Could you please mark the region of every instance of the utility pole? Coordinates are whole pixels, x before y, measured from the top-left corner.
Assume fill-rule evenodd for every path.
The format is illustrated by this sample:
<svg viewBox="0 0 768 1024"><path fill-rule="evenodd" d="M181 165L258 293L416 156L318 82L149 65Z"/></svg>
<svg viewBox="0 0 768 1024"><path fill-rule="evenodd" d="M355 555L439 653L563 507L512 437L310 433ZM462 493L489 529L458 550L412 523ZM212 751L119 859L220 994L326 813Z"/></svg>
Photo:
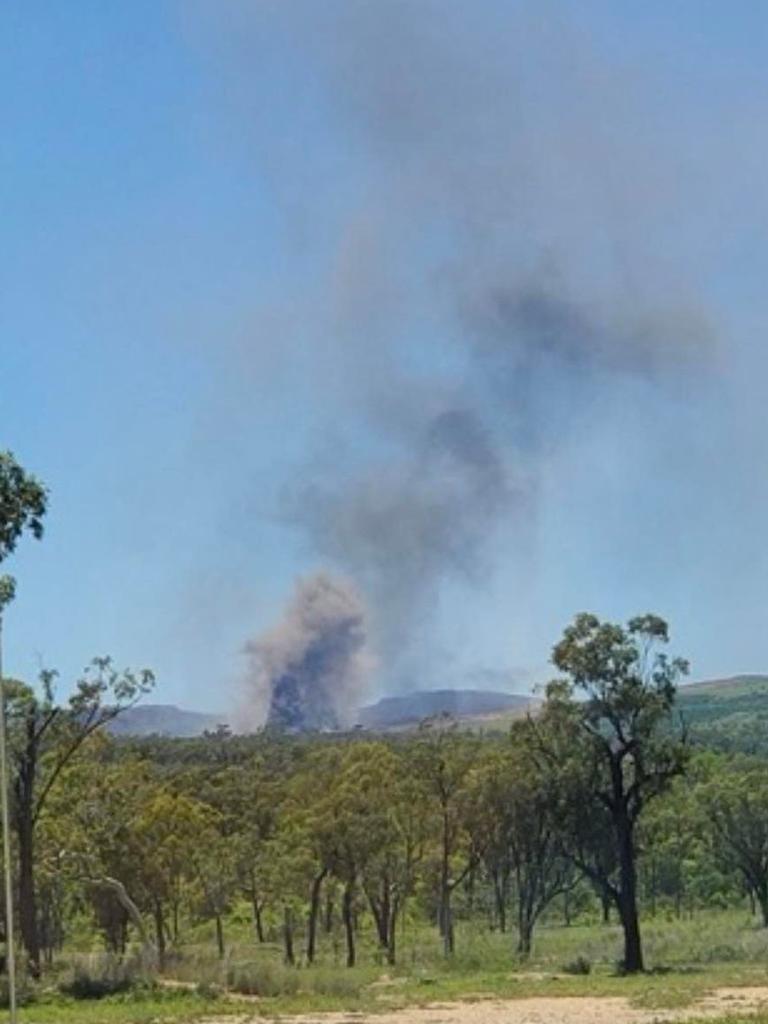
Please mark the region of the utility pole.
<svg viewBox="0 0 768 1024"><path fill-rule="evenodd" d="M0 820L2 824L2 834L6 935L6 963L8 974L9 1008L9 1024L17 1024L15 947L14 936L13 895L10 831L6 710L6 689L2 666L2 630L4 609L15 597L15 580L9 576L2 576L0 580Z"/></svg>

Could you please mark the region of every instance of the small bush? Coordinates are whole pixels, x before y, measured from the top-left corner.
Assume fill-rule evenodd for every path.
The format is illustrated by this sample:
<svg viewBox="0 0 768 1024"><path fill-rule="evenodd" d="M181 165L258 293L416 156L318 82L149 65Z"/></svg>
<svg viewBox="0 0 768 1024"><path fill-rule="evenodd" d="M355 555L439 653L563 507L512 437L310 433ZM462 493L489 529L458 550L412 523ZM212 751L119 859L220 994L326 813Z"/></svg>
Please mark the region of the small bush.
<svg viewBox="0 0 768 1024"><path fill-rule="evenodd" d="M219 999L222 994L221 987L208 981L201 981L196 984L194 990L196 995L200 998L209 1001L213 1001Z"/></svg>
<svg viewBox="0 0 768 1024"><path fill-rule="evenodd" d="M327 995L345 998L357 998L361 994L364 982L346 969L338 970L331 970L316 968L304 975L308 987L313 993L320 995Z"/></svg>
<svg viewBox="0 0 768 1024"><path fill-rule="evenodd" d="M83 1000L104 998L108 996L129 992L133 989L147 985L147 980L140 965L132 961L120 961L114 958L106 958L98 957L77 963L69 974L60 981L59 988L61 992L74 998Z"/></svg>
<svg viewBox="0 0 768 1024"><path fill-rule="evenodd" d="M746 959L745 950L733 944L725 943L721 943L704 950L698 958L708 963L725 962L735 962Z"/></svg>
<svg viewBox="0 0 768 1024"><path fill-rule="evenodd" d="M588 975L591 973L592 965L589 959L583 956L578 956L573 960L565 964L562 968L563 972L570 975Z"/></svg>
<svg viewBox="0 0 768 1024"><path fill-rule="evenodd" d="M271 961L257 962L253 961L230 964L227 971L227 984L230 989L241 994L270 997L295 994L299 989L299 976L297 970Z"/></svg>
<svg viewBox="0 0 768 1024"><path fill-rule="evenodd" d="M24 1006L33 1002L35 997L34 991L28 980L24 976L17 978L16 993L16 1001L18 1006ZM8 979L6 975L0 976L0 1009L9 1009L10 1004Z"/></svg>

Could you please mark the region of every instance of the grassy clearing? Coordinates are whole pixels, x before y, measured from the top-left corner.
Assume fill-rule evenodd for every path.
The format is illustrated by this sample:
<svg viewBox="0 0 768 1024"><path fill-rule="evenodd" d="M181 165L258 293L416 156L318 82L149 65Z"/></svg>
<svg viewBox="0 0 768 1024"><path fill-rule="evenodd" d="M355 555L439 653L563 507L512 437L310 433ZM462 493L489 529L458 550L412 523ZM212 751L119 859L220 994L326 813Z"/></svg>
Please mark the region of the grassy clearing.
<svg viewBox="0 0 768 1024"><path fill-rule="evenodd" d="M768 1014L760 1012L756 1014L738 1015L729 1015L717 1018L717 1024L768 1024ZM713 1024L713 1017L707 1018L691 1019L685 1024ZM659 1024L663 1024L663 1018L659 1020Z"/></svg>
<svg viewBox="0 0 768 1024"><path fill-rule="evenodd" d="M212 956L213 947L204 929L173 959L159 987L141 983L132 990L94 1000L68 998L52 989L37 994L37 1000L23 1009L22 1021L34 1024L148 1024L152 1022L190 1022L204 1018L242 1015L273 1017L283 1014L347 1010L370 1013L439 1001L568 996L625 997L635 1006L660 1011L691 1005L717 987L768 986L768 934L743 912L700 913L693 921L659 918L645 922L644 936L650 973L637 977L620 977L615 967L622 945L618 928L594 924L564 927L554 920L539 930L533 957L523 964L512 953L514 938L467 926L458 929L457 954L448 962L441 955L434 931L412 927L402 934L398 967L386 967L374 947L362 944L359 966L349 970L342 965L343 950L330 936L315 967L285 967L277 944L254 945L247 927L229 926L231 945L223 963ZM564 969L580 959L589 963L590 974L570 974ZM77 970L80 953L61 972L62 977ZM768 1024L768 1014L749 1018L759 1024Z"/></svg>
<svg viewBox="0 0 768 1024"><path fill-rule="evenodd" d="M200 997L193 993L177 992L161 993L140 993L91 1001L65 999L59 996L45 995L38 1001L20 1010L20 1020L26 1024L159 1024L163 1022L188 1022L215 1015L222 1016L244 1012L244 1007L222 1000L214 1001Z"/></svg>

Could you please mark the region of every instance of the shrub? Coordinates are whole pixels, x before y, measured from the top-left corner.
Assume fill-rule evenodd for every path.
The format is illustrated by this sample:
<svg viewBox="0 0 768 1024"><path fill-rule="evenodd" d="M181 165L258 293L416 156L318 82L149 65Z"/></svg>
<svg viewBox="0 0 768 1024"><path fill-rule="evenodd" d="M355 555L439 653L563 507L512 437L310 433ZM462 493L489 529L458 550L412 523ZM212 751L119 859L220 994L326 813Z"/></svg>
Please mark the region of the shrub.
<svg viewBox="0 0 768 1024"><path fill-rule="evenodd" d="M196 995L200 998L209 1001L213 1001L219 999L222 993L221 988L216 984L206 981L200 981L195 986L194 990Z"/></svg>
<svg viewBox="0 0 768 1024"><path fill-rule="evenodd" d="M706 962L734 962L746 959L745 951L741 948L729 943L720 943L704 951L700 958Z"/></svg>
<svg viewBox="0 0 768 1024"><path fill-rule="evenodd" d="M35 995L34 991L28 980L24 976L17 978L16 993L17 1006L24 1006L34 1001ZM0 1009L8 1009L10 1004L8 979L6 975L0 976Z"/></svg>
<svg viewBox="0 0 768 1024"><path fill-rule="evenodd" d="M295 994L299 989L299 975L295 969L270 961L258 962L253 961L230 964L227 970L227 985L233 991L247 995L274 996Z"/></svg>
<svg viewBox="0 0 768 1024"><path fill-rule="evenodd" d="M101 999L108 996L127 992L138 987L147 985L147 979L140 965L134 961L121 961L111 957L94 957L76 964L71 971L59 984L60 991L76 999Z"/></svg>
<svg viewBox="0 0 768 1024"><path fill-rule="evenodd" d="M583 956L578 956L573 960L565 964L562 968L563 972L572 975L590 975L592 966L590 959Z"/></svg>
<svg viewBox="0 0 768 1024"><path fill-rule="evenodd" d="M307 972L305 978L308 988L314 993L320 995L327 995L345 998L356 998L360 996L364 983L362 979L346 969L341 970L333 969L314 968L311 972Z"/></svg>

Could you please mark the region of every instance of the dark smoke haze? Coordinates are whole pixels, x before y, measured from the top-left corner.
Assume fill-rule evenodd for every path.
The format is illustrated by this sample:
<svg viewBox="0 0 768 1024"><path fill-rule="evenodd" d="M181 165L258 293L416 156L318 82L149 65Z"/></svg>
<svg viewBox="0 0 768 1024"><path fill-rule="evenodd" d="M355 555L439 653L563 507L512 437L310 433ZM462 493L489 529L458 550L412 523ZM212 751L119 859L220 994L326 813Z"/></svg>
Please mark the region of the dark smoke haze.
<svg viewBox="0 0 768 1024"><path fill-rule="evenodd" d="M292 127L305 132L318 164L296 159L279 133L261 164L317 276L312 288L291 297L291 324L281 343L288 345L298 318L294 344L323 416L319 442L282 490L280 517L299 531L306 555L348 573L370 602L370 642L380 658L384 688L440 682L423 674L425 661L436 665L429 630L448 588L486 586L497 570L499 550L515 551L505 570L518 572L521 596L537 576L535 540L540 515L542 483L604 436L654 434L657 403L705 376L716 357L715 332L694 278L672 248L649 248L649 229L662 235L679 202L678 167L628 123L642 125L644 112L630 75L594 53L589 38L572 27L562 5L499 5L481 5L475 20L464 4L409 0L363 3L291 3L227 4L238 34L232 81L255 124L269 112L257 69L267 49L280 64L285 89L296 88L314 115ZM345 187L337 187L325 147L328 128Z"/></svg>
<svg viewBox="0 0 768 1024"><path fill-rule="evenodd" d="M307 554L338 565L360 585L372 604L372 635L390 685L409 685L423 668L413 651L428 648L429 625L447 583L481 585L490 578L500 533L515 533L524 549L538 514L539 478L565 441L573 445L586 414L635 379L652 390L691 373L712 351L712 331L698 303L679 279L673 291L647 267L623 205L644 171L627 166L635 155L626 134L590 121L599 101L578 63L591 61L582 39L559 73L578 99L531 120L529 68L515 66L536 27L522 16L499 47L479 24L466 35L458 5L394 1L382 4L266 5L273 30L290 32L300 61L306 58L321 99L342 125L353 160L364 164L365 194L340 207L328 261L327 300L304 301L305 316L320 324L318 344L335 371L326 396L348 425L331 429L326 449L316 450L284 491L283 512L305 538ZM566 156L568 176L553 183L548 165ZM567 41L566 27L551 40L555 63ZM360 459L358 437L376 439ZM619 163L628 181L613 180Z"/></svg>
<svg viewBox="0 0 768 1024"><path fill-rule="evenodd" d="M664 615L700 677L764 671L768 662L765 521L768 516L768 419L765 414L768 241L768 95L762 5L552 0L172 0L167 4L68 4L60 18L21 16L7 40L9 170L13 195L4 298L0 371L6 444L50 485L57 511L45 544L18 552L24 588L8 638L9 667L22 679L36 677L41 621L47 624L44 656L73 677L92 646L156 668L163 700L216 710L242 682L244 643L278 621L296 579L322 569L357 589L365 606L362 651L376 654L370 697L406 688L528 684L547 678L550 646L577 610L622 620L648 608ZM252 669L268 705L280 665L303 647L266 642ZM104 578L120 580L109 603L99 596ZM283 625L304 636L294 605ZM305 678L329 677L309 657Z"/></svg>
<svg viewBox="0 0 768 1024"><path fill-rule="evenodd" d="M298 581L295 593L280 623L247 646L250 665L242 717L245 727L254 728L265 724L288 731L334 730L351 724L365 694L371 667L370 653L367 646L366 610L361 598L353 585L346 580L323 574Z"/></svg>

